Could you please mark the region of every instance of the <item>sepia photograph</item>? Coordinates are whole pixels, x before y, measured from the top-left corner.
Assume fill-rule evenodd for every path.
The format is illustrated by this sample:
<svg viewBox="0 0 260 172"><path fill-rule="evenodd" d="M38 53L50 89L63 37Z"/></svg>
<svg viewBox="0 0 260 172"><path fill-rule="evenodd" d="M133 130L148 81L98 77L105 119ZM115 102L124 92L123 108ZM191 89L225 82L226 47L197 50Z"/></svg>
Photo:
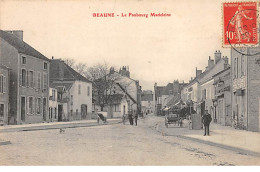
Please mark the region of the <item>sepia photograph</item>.
<svg viewBox="0 0 260 172"><path fill-rule="evenodd" d="M260 166L260 46L259 42L260 22L259 12L260 4L258 0L123 0L0 0L0 168L7 166L155 166Z"/></svg>

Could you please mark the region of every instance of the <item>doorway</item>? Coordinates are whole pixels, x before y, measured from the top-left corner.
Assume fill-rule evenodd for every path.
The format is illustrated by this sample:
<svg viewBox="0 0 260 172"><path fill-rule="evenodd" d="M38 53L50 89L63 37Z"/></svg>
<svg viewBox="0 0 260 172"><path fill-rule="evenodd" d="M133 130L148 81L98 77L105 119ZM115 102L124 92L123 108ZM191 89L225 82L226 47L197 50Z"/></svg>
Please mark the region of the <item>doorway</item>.
<svg viewBox="0 0 260 172"><path fill-rule="evenodd" d="M62 121L63 105L58 105L58 122L61 121Z"/></svg>
<svg viewBox="0 0 260 172"><path fill-rule="evenodd" d="M43 120L46 121L47 114L46 113L46 109L47 103L46 98L43 98Z"/></svg>
<svg viewBox="0 0 260 172"><path fill-rule="evenodd" d="M26 109L25 111L26 107L26 98L25 97L21 97L21 121L24 122L25 122L25 114L26 112L25 113Z"/></svg>
<svg viewBox="0 0 260 172"><path fill-rule="evenodd" d="M87 115L87 105L86 104L82 104L81 107L81 119L86 119Z"/></svg>

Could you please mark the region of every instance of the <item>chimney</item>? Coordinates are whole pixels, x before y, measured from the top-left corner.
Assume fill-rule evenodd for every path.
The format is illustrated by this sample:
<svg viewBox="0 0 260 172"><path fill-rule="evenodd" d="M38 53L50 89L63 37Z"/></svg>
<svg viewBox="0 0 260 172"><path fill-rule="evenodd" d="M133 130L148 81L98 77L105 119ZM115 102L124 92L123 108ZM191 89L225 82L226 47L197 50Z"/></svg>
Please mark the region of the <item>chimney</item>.
<svg viewBox="0 0 260 172"><path fill-rule="evenodd" d="M21 30L8 30L10 31L5 31L14 35L20 39L23 40L23 31Z"/></svg>
<svg viewBox="0 0 260 172"><path fill-rule="evenodd" d="M209 55L208 66L208 68L209 70L213 68L214 66L214 59L213 61Z"/></svg>
<svg viewBox="0 0 260 172"><path fill-rule="evenodd" d="M218 51L216 51L215 54L215 64L217 64L221 59L221 54L220 50Z"/></svg>
<svg viewBox="0 0 260 172"><path fill-rule="evenodd" d="M200 75L202 72L202 70L197 70L197 66L196 69L196 77Z"/></svg>
<svg viewBox="0 0 260 172"><path fill-rule="evenodd" d="M224 65L224 69L226 69L229 65L228 61L228 57L226 56L224 57L223 55Z"/></svg>

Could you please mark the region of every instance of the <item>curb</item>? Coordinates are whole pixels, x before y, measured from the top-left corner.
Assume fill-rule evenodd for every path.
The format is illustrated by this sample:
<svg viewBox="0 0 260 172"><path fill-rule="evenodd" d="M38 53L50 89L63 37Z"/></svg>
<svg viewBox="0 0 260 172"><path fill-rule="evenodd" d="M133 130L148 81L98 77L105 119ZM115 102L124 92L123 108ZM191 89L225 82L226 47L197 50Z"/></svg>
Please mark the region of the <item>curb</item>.
<svg viewBox="0 0 260 172"><path fill-rule="evenodd" d="M190 136L175 135L175 137L184 139L193 141L204 144L212 146L217 147L228 150L232 151L237 152L240 154L245 155L249 155L257 157L260 157L260 153L258 152L248 150L241 148L231 146L222 144L209 141L207 141L195 138L189 137ZM170 135L168 136L172 136L174 135Z"/></svg>
<svg viewBox="0 0 260 172"><path fill-rule="evenodd" d="M0 130L0 133L15 132L31 131L44 130L62 129L67 128L72 128L89 127L97 126L108 125L112 125L116 124L121 123L121 120L114 120L116 121L111 121L111 122L99 124L95 122L87 123L83 123L65 124L56 124L55 126L51 125L45 126L36 126L28 127L16 128L12 128L4 129Z"/></svg>

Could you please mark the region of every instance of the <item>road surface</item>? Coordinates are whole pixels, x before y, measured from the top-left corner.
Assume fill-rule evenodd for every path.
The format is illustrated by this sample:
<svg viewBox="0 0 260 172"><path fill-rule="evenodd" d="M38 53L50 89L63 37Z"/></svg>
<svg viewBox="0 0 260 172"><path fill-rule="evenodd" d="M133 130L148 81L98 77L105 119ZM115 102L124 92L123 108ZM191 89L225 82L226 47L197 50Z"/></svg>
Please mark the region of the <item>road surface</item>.
<svg viewBox="0 0 260 172"><path fill-rule="evenodd" d="M90 165L260 165L260 157L242 154L238 152L217 147L173 136L166 135L158 130L158 123L163 122L163 118L150 116L139 120L138 126L131 126L128 124L101 125L81 128L68 128L61 134L59 129L32 131L14 132L0 133L0 139L10 141L11 144L1 145L0 150L1 154L0 159L0 165ZM172 132L179 129L176 127Z"/></svg>

